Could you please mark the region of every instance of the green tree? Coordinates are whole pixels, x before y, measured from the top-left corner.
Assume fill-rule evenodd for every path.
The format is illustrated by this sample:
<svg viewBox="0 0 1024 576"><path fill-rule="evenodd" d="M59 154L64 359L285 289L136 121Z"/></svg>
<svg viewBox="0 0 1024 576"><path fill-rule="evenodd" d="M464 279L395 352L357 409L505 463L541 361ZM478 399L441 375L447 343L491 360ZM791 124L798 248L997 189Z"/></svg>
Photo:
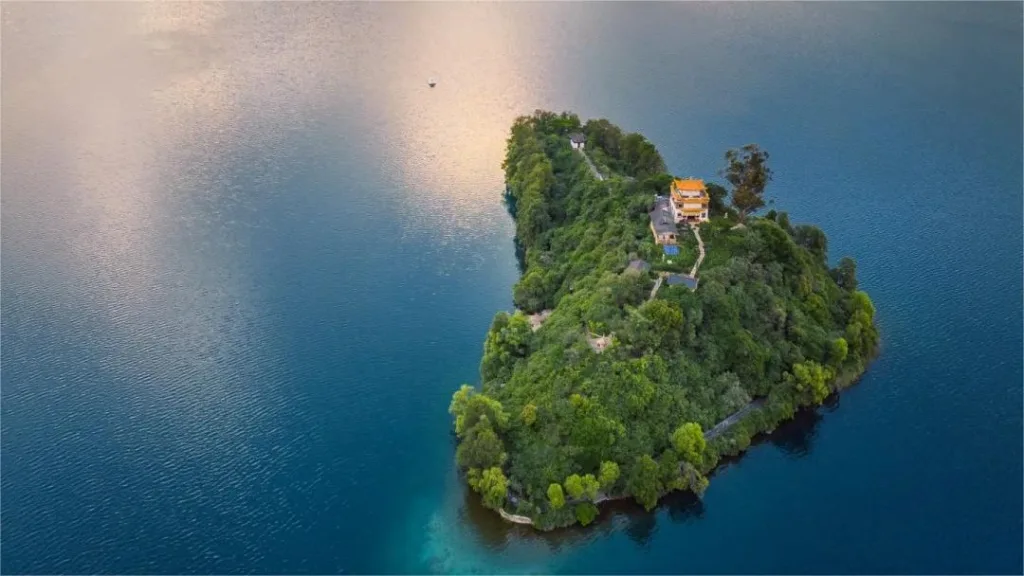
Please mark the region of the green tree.
<svg viewBox="0 0 1024 576"><path fill-rule="evenodd" d="M483 418L487 417L490 423L496 424L499 430L503 430L508 425L508 414L504 412L501 403L486 395L477 392L475 388L464 384L453 396L449 409L449 413L455 416L455 429L457 434L461 436Z"/></svg>
<svg viewBox="0 0 1024 576"><path fill-rule="evenodd" d="M623 134L620 128L606 119L596 119L587 121L584 126L584 130L587 135L587 147L598 147L603 149L610 155L614 157L619 157L619 151L618 146Z"/></svg>
<svg viewBox="0 0 1024 576"><path fill-rule="evenodd" d="M721 174L728 180L733 187L732 194L732 205L737 211L741 222L746 221L746 216L764 206L763 193L767 184L772 178L772 170L767 166L768 152L761 150L757 144L747 144L738 149L730 149L725 153L726 167Z"/></svg>
<svg viewBox="0 0 1024 576"><path fill-rule="evenodd" d="M537 416L537 407L532 403L527 403L523 408L521 412L521 417L523 421L527 426L531 426L535 423Z"/></svg>
<svg viewBox="0 0 1024 576"><path fill-rule="evenodd" d="M624 172L630 176L642 179L665 171L665 165L656 148L640 134L631 133L622 138L620 145L620 158Z"/></svg>
<svg viewBox="0 0 1024 576"><path fill-rule="evenodd" d="M802 363L794 364L792 373L795 389L802 399L816 405L821 403L829 394L828 384L834 377L834 373L830 368L824 367L813 361L807 361Z"/></svg>
<svg viewBox="0 0 1024 576"><path fill-rule="evenodd" d="M510 377L513 370L518 361L529 355L533 334L528 318L521 313L510 315L504 312L500 312L495 316L484 345L484 355L481 364L481 375L485 383L494 379L500 379L504 380Z"/></svg>
<svg viewBox="0 0 1024 576"><path fill-rule="evenodd" d="M851 292L856 291L858 286L858 282L856 276L856 263L851 257L843 257L836 268L832 269L831 273L835 281L839 287Z"/></svg>
<svg viewBox="0 0 1024 576"><path fill-rule="evenodd" d="M599 483L593 474L587 474L582 477L581 483L582 485L582 493L583 497L592 500L596 499L600 485Z"/></svg>
<svg viewBox="0 0 1024 576"><path fill-rule="evenodd" d="M626 490L648 511L654 508L661 493L662 487L659 481L659 470L658 463L649 455L645 454L638 457L631 468Z"/></svg>
<svg viewBox="0 0 1024 576"><path fill-rule="evenodd" d="M844 338L840 337L833 340L830 347L829 360L832 366L837 367L841 366L846 359L848 354L848 343Z"/></svg>
<svg viewBox="0 0 1024 576"><path fill-rule="evenodd" d="M807 314L820 324L825 324L830 322L831 315L827 304L821 296L813 292L807 295L806 304Z"/></svg>
<svg viewBox="0 0 1024 576"><path fill-rule="evenodd" d="M494 431L487 416L484 416L464 434L456 450L456 457L458 464L464 468L473 468L484 469L502 465L507 457L503 443Z"/></svg>
<svg viewBox="0 0 1024 576"><path fill-rule="evenodd" d="M556 483L553 483L549 485L547 492L549 502L552 508L556 509L561 509L565 504L565 497L562 488L562 486Z"/></svg>
<svg viewBox="0 0 1024 576"><path fill-rule="evenodd" d="M727 212L727 206L726 202L728 198L728 191L720 185L708 182L706 187L709 198L709 216L714 217L724 216Z"/></svg>
<svg viewBox="0 0 1024 576"><path fill-rule="evenodd" d="M577 474L572 474L566 478L564 483L565 491L571 498L578 499L583 495L583 487L582 478Z"/></svg>
<svg viewBox="0 0 1024 576"><path fill-rule="evenodd" d="M508 483L507 479L499 467L492 467L481 471L474 468L469 470L469 483L472 488L481 494L484 505L493 509L500 509L504 504L506 499L508 487Z"/></svg>
<svg viewBox="0 0 1024 576"><path fill-rule="evenodd" d="M603 490L608 491L612 489L620 476L620 470L618 464L612 461L605 461L600 464L599 479L600 486Z"/></svg>
<svg viewBox="0 0 1024 576"><path fill-rule="evenodd" d="M685 490L688 486L684 479L680 474L680 461L676 452L671 449L665 449L658 461L658 469L659 481L666 491L677 490Z"/></svg>
<svg viewBox="0 0 1024 576"><path fill-rule="evenodd" d="M850 301L851 316L846 328L845 337L849 345L851 352L855 352L858 357L865 357L876 347L878 339L878 333L873 321L875 310L870 298L863 291L854 291Z"/></svg>
<svg viewBox="0 0 1024 576"><path fill-rule="evenodd" d="M513 287L513 299L516 306L529 313L539 312L547 307L558 287L557 277L550 271L538 266L527 271Z"/></svg>
<svg viewBox="0 0 1024 576"><path fill-rule="evenodd" d="M575 516L582 526L587 526L598 516L598 508L592 503L586 502L575 505Z"/></svg>
<svg viewBox="0 0 1024 576"><path fill-rule="evenodd" d="M827 236L818 228L811 225L799 225L793 229L793 239L798 245L802 246L818 257L820 261L824 262L827 257Z"/></svg>
<svg viewBox="0 0 1024 576"><path fill-rule="evenodd" d="M699 424L691 422L679 426L673 433L671 437L672 443L679 455L688 462L695 464L701 462L703 452L706 447L706 442Z"/></svg>
<svg viewBox="0 0 1024 576"><path fill-rule="evenodd" d="M776 220L781 229L785 231L790 234L794 233L793 232L789 217L787 212L779 212Z"/></svg>

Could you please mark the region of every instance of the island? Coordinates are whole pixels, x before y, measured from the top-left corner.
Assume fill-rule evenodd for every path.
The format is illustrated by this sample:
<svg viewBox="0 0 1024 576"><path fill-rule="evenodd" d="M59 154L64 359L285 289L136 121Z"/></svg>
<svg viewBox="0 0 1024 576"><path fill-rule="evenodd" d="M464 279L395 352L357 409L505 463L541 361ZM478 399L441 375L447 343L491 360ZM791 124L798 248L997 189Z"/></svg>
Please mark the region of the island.
<svg viewBox="0 0 1024 576"><path fill-rule="evenodd" d="M630 497L650 511L667 492L684 489L703 495L710 473L723 458L744 452L755 435L772 432L779 424L855 381L878 351L879 341L871 298L858 288L855 261L845 257L829 268L826 235L814 225L792 225L786 212L765 209L764 190L772 178L767 152L752 144L726 152L721 175L727 187L689 175L683 179L670 174L657 148L640 134L627 133L603 118L582 123L576 114L539 111L514 121L504 162L507 207L515 222L522 276L513 289L514 312L497 312L485 339L479 386L463 385L453 396L449 409L457 439L456 460L470 487L507 520L546 530L596 520L602 501Z"/></svg>

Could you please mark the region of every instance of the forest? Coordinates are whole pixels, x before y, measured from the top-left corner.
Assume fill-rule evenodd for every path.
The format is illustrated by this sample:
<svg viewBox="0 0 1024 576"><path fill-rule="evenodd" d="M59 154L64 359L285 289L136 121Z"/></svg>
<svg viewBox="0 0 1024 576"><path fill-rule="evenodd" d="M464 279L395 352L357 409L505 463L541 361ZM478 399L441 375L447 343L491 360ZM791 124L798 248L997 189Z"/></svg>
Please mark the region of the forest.
<svg viewBox="0 0 1024 576"><path fill-rule="evenodd" d="M755 435L768 432L803 408L813 407L860 376L879 348L872 301L857 285L855 261L843 257L830 269L825 234L814 225L792 225L786 212L764 211L764 189L771 179L767 153L754 144L725 152L722 185L709 183L711 221L699 225L708 254L699 271L699 287L662 286L653 300L648 297L665 256L653 240L647 215L656 194L666 194L672 177L656 147L640 134L628 134L604 119L581 122L576 114L538 111L513 122L504 162L507 207L514 218L523 274L512 290L516 312L498 311L485 338L478 385L462 385L449 404L457 439L456 460L470 487L479 493L485 506L529 517L539 529L591 523L599 516L598 504L605 499L632 498L649 510L670 490L690 490L700 495L708 485L707 476L722 458L745 450ZM576 131L586 135L585 150L606 179L597 180L567 137ZM715 424L748 405L751 409L734 425L711 438L705 435ZM650 271L626 269L632 259L644 259L653 265ZM528 315L545 310L551 313L535 331ZM598 352L591 344L596 336L608 336L610 345Z"/></svg>

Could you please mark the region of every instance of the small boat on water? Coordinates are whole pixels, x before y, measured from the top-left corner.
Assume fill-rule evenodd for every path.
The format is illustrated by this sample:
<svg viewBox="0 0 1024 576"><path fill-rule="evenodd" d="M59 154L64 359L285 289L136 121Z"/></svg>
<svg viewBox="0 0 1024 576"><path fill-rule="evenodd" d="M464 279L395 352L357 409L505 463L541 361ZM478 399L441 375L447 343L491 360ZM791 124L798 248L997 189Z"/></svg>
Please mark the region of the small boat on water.
<svg viewBox="0 0 1024 576"><path fill-rule="evenodd" d="M429 80L428 78L428 86L432 88L435 87L436 84L436 80L434 78L430 78Z"/></svg>

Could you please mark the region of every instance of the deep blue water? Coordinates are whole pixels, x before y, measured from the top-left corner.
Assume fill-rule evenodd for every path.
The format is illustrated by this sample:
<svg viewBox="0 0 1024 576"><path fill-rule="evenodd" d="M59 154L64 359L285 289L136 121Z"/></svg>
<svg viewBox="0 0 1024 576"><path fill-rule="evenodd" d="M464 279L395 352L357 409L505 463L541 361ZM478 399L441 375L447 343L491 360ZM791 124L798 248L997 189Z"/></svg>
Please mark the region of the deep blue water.
<svg viewBox="0 0 1024 576"><path fill-rule="evenodd" d="M0 510L3 573L676 572L1022 573L1022 43L1021 4L907 3L561 4L9 4L2 9L2 385ZM808 414L715 475L702 503L678 496L649 516L625 505L604 513L598 528L539 535L505 526L467 496L454 473L447 402L459 383L475 381L485 331L495 310L509 308L516 274L511 223L501 204L503 149L511 120L536 108L569 109L647 134L678 174L711 177L727 148L755 141L771 152L775 206L828 232L832 259L851 254L878 309L884 352L860 383L818 414Z"/></svg>

